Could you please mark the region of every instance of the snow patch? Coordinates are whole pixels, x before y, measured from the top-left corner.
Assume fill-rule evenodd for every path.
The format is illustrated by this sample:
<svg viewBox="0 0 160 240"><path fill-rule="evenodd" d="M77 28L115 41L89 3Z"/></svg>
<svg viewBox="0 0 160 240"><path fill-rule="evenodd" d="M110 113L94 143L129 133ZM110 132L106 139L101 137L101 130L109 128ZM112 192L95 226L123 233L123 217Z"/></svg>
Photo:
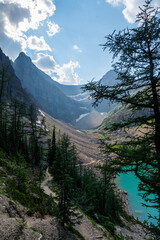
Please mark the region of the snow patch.
<svg viewBox="0 0 160 240"><path fill-rule="evenodd" d="M80 109L88 110L88 108L86 107L80 107Z"/></svg>
<svg viewBox="0 0 160 240"><path fill-rule="evenodd" d="M41 121L39 119L38 121L37 119L36 124L39 128L41 126L44 131L45 129L48 133L49 131L46 127L46 130L44 125L41 125Z"/></svg>
<svg viewBox="0 0 160 240"><path fill-rule="evenodd" d="M83 93L82 93L75 95L70 95L67 97L76 98L74 97L79 97L82 96L80 97L87 95L85 94L89 95L85 92Z"/></svg>
<svg viewBox="0 0 160 240"><path fill-rule="evenodd" d="M89 96L83 98L79 98L79 100L76 96L74 97L70 97L73 99L80 102L81 101L85 101L89 99Z"/></svg>
<svg viewBox="0 0 160 240"><path fill-rule="evenodd" d="M82 93L75 95L71 95L67 96L77 101L84 101L88 100L89 96L89 94L85 92L86 93Z"/></svg>
<svg viewBox="0 0 160 240"><path fill-rule="evenodd" d="M76 119L76 122L80 121L81 119L90 114L88 113L84 113L86 114L82 114L79 116L80 117Z"/></svg>
<svg viewBox="0 0 160 240"><path fill-rule="evenodd" d="M41 121L39 120L37 120L36 123L37 126L41 125Z"/></svg>
<svg viewBox="0 0 160 240"><path fill-rule="evenodd" d="M45 117L45 115L39 108L39 112L42 117Z"/></svg>
<svg viewBox="0 0 160 240"><path fill-rule="evenodd" d="M76 130L77 132L82 133L80 130Z"/></svg>

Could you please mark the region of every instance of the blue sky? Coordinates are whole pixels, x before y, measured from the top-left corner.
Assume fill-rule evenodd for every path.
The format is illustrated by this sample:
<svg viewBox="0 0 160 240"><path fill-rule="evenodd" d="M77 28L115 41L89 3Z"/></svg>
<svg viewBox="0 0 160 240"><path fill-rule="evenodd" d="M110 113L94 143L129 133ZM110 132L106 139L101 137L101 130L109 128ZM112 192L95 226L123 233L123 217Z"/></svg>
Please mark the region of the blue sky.
<svg viewBox="0 0 160 240"><path fill-rule="evenodd" d="M111 69L111 65L112 55L102 49L99 45L105 43L105 36L111 33L116 29L117 31L127 27L132 28L134 25L135 17L138 10L138 6L143 4L145 0L53 0L0 0L0 15L1 19L0 26L0 47L13 61L22 50L29 56L37 66L51 76L55 80L65 84L82 84L87 82L94 78L98 80L108 71ZM153 0L154 7L160 5L159 0Z"/></svg>

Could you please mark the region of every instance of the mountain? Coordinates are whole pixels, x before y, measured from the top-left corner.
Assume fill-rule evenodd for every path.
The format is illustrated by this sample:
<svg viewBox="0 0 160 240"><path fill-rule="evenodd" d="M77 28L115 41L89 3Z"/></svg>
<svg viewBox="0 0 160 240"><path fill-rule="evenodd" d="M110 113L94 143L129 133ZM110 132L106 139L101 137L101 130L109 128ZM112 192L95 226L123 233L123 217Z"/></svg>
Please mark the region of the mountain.
<svg viewBox="0 0 160 240"><path fill-rule="evenodd" d="M14 98L15 98L26 103L27 105L31 105L32 104L37 105L37 104L34 98L24 90L22 86L20 81L16 75L11 63L10 59L3 53L1 49L0 50L0 61L1 81L2 79L2 72L4 69L5 73L5 79L4 94L3 98L8 102L9 102ZM1 82L0 85L1 87Z"/></svg>
<svg viewBox="0 0 160 240"><path fill-rule="evenodd" d="M117 80L116 81L117 75L114 70L111 70L107 72L100 80L103 85L113 86L116 82Z"/></svg>
<svg viewBox="0 0 160 240"><path fill-rule="evenodd" d="M107 113L113 109L115 105L110 103L108 100L105 100L100 104L96 107L96 111L92 111L95 109L92 106L93 100L89 99L89 92L83 92L82 87L85 85L64 85L57 82L52 79L46 74L35 66L32 62L31 59L22 52L18 57L13 64L16 74L21 81L23 87L34 96L34 97L42 107L42 109L55 118L83 129L90 129L95 127L99 125L103 121L104 117L100 113ZM112 70L104 75L100 80L102 84L113 85L116 80L116 73ZM87 116L86 114L91 114Z"/></svg>
<svg viewBox="0 0 160 240"><path fill-rule="evenodd" d="M66 96L62 90L56 86L59 84L54 81L47 75L39 69L32 63L31 59L22 52L23 53L20 53L18 57L13 64L16 74L19 78L21 80L22 86L30 92L42 107L42 109L52 116L67 123L71 123L75 121L79 116L80 115L86 113L87 111L84 107L84 105Z"/></svg>
<svg viewBox="0 0 160 240"><path fill-rule="evenodd" d="M58 85L57 86L64 94L73 99L79 102L79 103L83 103L88 110L92 111L93 109L92 105L93 101L90 99L89 98L89 93L87 92L83 92L82 87L84 87L84 85L64 85L56 82L54 83ZM100 80L103 85L107 85L111 86L115 84L116 80L116 73L112 70L111 70L107 72ZM111 109L115 107L115 105L110 103L108 100L103 100L103 102L99 104L96 108L96 111L101 112L109 112Z"/></svg>
<svg viewBox="0 0 160 240"><path fill-rule="evenodd" d="M84 87L84 85L67 85L59 84L58 82L54 81L54 82L57 86L57 87L61 89L62 92L63 90L63 94L64 93L68 96L73 96L71 95L75 96L83 93L82 87ZM107 72L100 80L102 84L111 86L115 84L117 75L116 74L114 70L111 70Z"/></svg>
<svg viewBox="0 0 160 240"><path fill-rule="evenodd" d="M97 128L103 121L106 118L106 114L102 113L100 113L94 109L89 113L88 113L81 115L80 116L76 121L75 126L81 129L84 129L89 130L95 128Z"/></svg>

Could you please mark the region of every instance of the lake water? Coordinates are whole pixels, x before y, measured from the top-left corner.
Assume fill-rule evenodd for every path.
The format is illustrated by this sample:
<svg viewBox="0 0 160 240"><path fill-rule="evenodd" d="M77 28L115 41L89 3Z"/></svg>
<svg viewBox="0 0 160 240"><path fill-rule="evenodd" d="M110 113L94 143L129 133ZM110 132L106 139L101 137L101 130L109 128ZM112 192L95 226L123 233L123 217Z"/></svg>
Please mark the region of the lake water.
<svg viewBox="0 0 160 240"><path fill-rule="evenodd" d="M131 172L127 174L121 174L118 176L116 181L119 188L124 190L127 191L129 205L129 209L132 214L141 221L147 220L148 218L148 214L150 214L153 216L158 216L158 210L156 209L151 208L147 208L141 205L141 203L145 203L141 196L138 195L138 185L139 181L137 177L132 173ZM148 222L156 223L155 221L150 219Z"/></svg>

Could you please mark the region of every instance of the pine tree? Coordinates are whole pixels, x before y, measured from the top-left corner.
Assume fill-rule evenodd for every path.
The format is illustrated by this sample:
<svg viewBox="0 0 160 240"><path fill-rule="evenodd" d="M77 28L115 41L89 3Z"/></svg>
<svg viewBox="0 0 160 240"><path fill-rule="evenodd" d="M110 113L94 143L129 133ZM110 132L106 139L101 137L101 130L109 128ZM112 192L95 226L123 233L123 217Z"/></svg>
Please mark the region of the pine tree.
<svg viewBox="0 0 160 240"><path fill-rule="evenodd" d="M29 111L29 119L28 134L30 135L29 142L30 153L30 157L34 163L36 165L34 166L39 166L41 163L42 158L43 160L43 155L44 149L43 150L44 143L43 145L44 139L45 135L46 137L46 132L45 119L43 118L40 123L40 127L36 122L36 111L33 106L34 105L31 105Z"/></svg>
<svg viewBox="0 0 160 240"><path fill-rule="evenodd" d="M73 199L75 188L74 184L75 180L76 165L75 150L69 139L69 137L65 134L63 134L59 140L57 144L56 151L56 157L53 163L52 168L53 179L57 182L57 200L58 204L57 209L57 216L59 220L62 224L64 226L65 224L72 225L73 225L79 222L79 215L75 208L74 204Z"/></svg>
<svg viewBox="0 0 160 240"><path fill-rule="evenodd" d="M107 199L107 192L113 191L112 190L114 186L113 179L115 177L115 173L114 173L112 168L110 168L110 166L106 160L106 164L105 162L104 164L97 167L100 170L102 177L101 181L102 185L101 190L102 198L101 203L102 201L101 212L106 213L107 209L106 210L107 205L106 207L107 200L106 197Z"/></svg>
<svg viewBox="0 0 160 240"><path fill-rule="evenodd" d="M96 83L91 82L85 86L85 90L89 90L93 99L95 99L95 104L97 104L104 99L109 99L110 101L123 104L135 114L119 123L112 125L111 130L113 131L119 129L124 130L126 135L126 141L117 142L108 144L105 143L106 151L108 156L112 154L112 159L110 162L114 168L117 166L117 171L133 171L141 181L139 188L144 191L143 197L147 203L146 205L156 208L159 212L158 223L160 229L160 60L159 56L160 52L160 21L158 13L158 9L153 9L151 0L146 0L144 6L140 8L140 12L137 16L138 27L131 29L125 29L119 32L114 31L113 34L106 36L106 42L103 46L105 50L107 47L112 54L113 52L113 60L118 56L118 61L113 64L114 69L117 74L117 83L112 86L102 85L101 82ZM135 136L131 136L126 130L133 126L137 127L137 131L139 131L139 135ZM113 158L113 152L115 157Z"/></svg>
<svg viewBox="0 0 160 240"><path fill-rule="evenodd" d="M55 126L53 127L52 138L51 143L49 149L49 154L48 158L49 166L52 166L56 156L56 130Z"/></svg>
<svg viewBox="0 0 160 240"><path fill-rule="evenodd" d="M9 77L8 77L6 68L2 67L2 69L0 71L0 146L5 146L5 140L7 136L6 127L6 123L8 122L8 118L6 114L7 112L6 103L4 101L6 87L8 80L9 82Z"/></svg>
<svg viewBox="0 0 160 240"><path fill-rule="evenodd" d="M3 68L0 70L0 102L2 102L2 98L3 98L5 94L6 86L8 84L6 84L9 80L9 78L7 74L7 71L5 67L1 67Z"/></svg>

